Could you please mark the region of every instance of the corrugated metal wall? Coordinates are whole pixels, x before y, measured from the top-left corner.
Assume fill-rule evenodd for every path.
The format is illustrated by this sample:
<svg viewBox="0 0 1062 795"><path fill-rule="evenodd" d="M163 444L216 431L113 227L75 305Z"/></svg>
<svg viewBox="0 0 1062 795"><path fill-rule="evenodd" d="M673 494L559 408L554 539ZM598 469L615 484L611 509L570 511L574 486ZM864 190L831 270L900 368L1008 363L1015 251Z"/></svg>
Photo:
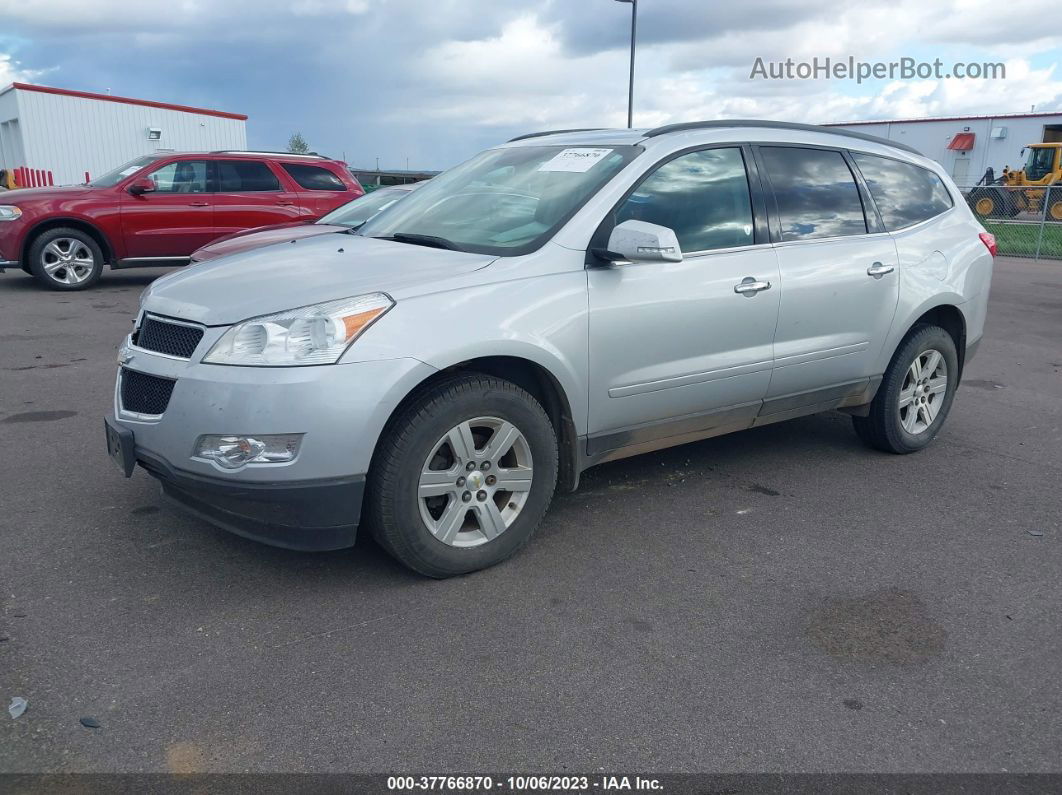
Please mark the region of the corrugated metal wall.
<svg viewBox="0 0 1062 795"><path fill-rule="evenodd" d="M175 151L230 149L246 149L246 121L195 113L108 101L14 89L3 96L17 95L18 112L26 162L20 165L53 171L55 184L81 183L87 170L94 178L138 156L162 149ZM148 128L161 128L161 140L154 141L148 139Z"/></svg>
<svg viewBox="0 0 1062 795"><path fill-rule="evenodd" d="M1023 146L1044 141L1044 126L1062 125L1062 114L1055 116L1043 116L1024 118L978 118L941 121L904 122L900 121L883 124L845 124L842 128L863 132L904 143L942 164L960 185L971 185L979 180L990 165L998 178L1005 165L1015 168L1021 167L1023 160L1020 153ZM966 128L975 135L974 148L964 153L946 149L947 145L957 133L964 132ZM991 138L991 130L1006 127L1006 138Z"/></svg>
<svg viewBox="0 0 1062 795"><path fill-rule="evenodd" d="M7 169L16 167L24 157L18 114L17 99L13 90L0 95L0 169Z"/></svg>

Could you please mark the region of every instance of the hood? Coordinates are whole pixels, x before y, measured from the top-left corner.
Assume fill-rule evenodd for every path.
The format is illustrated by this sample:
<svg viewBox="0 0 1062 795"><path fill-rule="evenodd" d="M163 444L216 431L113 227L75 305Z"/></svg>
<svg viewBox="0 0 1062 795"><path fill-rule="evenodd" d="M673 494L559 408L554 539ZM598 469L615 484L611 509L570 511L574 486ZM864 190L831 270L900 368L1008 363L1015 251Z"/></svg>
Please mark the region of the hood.
<svg viewBox="0 0 1062 795"><path fill-rule="evenodd" d="M496 258L490 255L458 252L350 235L335 235L313 237L251 250L176 271L153 282L144 293L142 303L144 310L207 325L227 325L253 317L326 301L374 292L389 292L442 280L484 268Z"/></svg>
<svg viewBox="0 0 1062 795"><path fill-rule="evenodd" d="M221 238L195 251L191 256L192 262L201 262L277 243L348 230L346 226L317 224L304 222L293 222L237 232Z"/></svg>
<svg viewBox="0 0 1062 795"><path fill-rule="evenodd" d="M0 191L0 204L23 204L37 200L49 200L80 196L95 189L84 185L74 186L27 188L22 188L4 191Z"/></svg>

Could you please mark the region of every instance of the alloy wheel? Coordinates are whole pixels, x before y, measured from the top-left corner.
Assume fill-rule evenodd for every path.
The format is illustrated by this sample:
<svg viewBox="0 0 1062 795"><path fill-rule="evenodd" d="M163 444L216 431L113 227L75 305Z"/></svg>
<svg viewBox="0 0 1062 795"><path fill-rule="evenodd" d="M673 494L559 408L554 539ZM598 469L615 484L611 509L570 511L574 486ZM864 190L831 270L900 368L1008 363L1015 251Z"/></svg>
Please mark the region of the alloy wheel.
<svg viewBox="0 0 1062 795"><path fill-rule="evenodd" d="M946 397L948 378L947 365L944 357L938 350L930 349L918 354L909 367L899 394L898 409L901 425L909 434L915 435L925 432L933 423L940 411Z"/></svg>
<svg viewBox="0 0 1062 795"><path fill-rule="evenodd" d="M533 480L533 463L529 444L521 431L512 423L496 417L479 417L459 423L437 441L423 464L419 478L417 497L422 521L435 538L447 545L458 547L475 547L491 541L510 527L526 504Z"/></svg>
<svg viewBox="0 0 1062 795"><path fill-rule="evenodd" d="M68 285L80 284L90 278L93 273L95 264L92 252L84 242L75 238L61 237L48 242L41 253L41 265L45 273L56 282Z"/></svg>

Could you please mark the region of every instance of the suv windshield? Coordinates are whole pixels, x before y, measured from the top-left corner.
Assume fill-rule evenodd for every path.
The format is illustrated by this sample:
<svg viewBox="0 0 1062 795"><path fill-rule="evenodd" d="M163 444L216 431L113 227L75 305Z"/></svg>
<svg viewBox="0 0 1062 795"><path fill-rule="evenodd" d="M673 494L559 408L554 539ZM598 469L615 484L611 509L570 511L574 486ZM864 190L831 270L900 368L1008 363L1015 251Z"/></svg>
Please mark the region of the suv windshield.
<svg viewBox="0 0 1062 795"><path fill-rule="evenodd" d="M131 175L158 159L158 155L145 155L129 162L87 183L89 185L95 187L111 187Z"/></svg>
<svg viewBox="0 0 1062 795"><path fill-rule="evenodd" d="M515 256L535 250L603 185L643 150L636 146L586 147L524 146L488 150L438 176L397 205L368 221L358 233L363 235L501 256Z"/></svg>
<svg viewBox="0 0 1062 795"><path fill-rule="evenodd" d="M1055 153L1056 149L1053 146L1044 148L1031 148L1025 169L1027 179L1032 180L1037 180L1041 179L1053 170Z"/></svg>
<svg viewBox="0 0 1062 795"><path fill-rule="evenodd" d="M319 219L316 223L327 225L339 225L358 228L368 220L404 197L411 192L403 189L385 188L373 192L341 206L335 210Z"/></svg>

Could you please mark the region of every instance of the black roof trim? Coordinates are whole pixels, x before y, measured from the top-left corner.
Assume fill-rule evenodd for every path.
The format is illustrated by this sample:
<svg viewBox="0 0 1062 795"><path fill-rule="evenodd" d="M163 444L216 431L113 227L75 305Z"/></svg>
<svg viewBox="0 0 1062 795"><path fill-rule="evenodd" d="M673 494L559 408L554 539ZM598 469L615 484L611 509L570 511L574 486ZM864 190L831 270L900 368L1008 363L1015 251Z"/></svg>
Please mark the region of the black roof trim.
<svg viewBox="0 0 1062 795"><path fill-rule="evenodd" d="M905 144L864 133L817 125L767 120L734 119L736 120L716 120L670 124L652 129L645 133L645 137L655 137L671 133L691 130L733 127L754 127L817 132L854 138L888 146L922 156L921 152L910 146Z"/></svg>
<svg viewBox="0 0 1062 795"><path fill-rule="evenodd" d="M607 128L575 128L571 129L566 129L543 131L525 134L509 139L508 143L538 137L558 134L595 131L601 130Z"/></svg>

